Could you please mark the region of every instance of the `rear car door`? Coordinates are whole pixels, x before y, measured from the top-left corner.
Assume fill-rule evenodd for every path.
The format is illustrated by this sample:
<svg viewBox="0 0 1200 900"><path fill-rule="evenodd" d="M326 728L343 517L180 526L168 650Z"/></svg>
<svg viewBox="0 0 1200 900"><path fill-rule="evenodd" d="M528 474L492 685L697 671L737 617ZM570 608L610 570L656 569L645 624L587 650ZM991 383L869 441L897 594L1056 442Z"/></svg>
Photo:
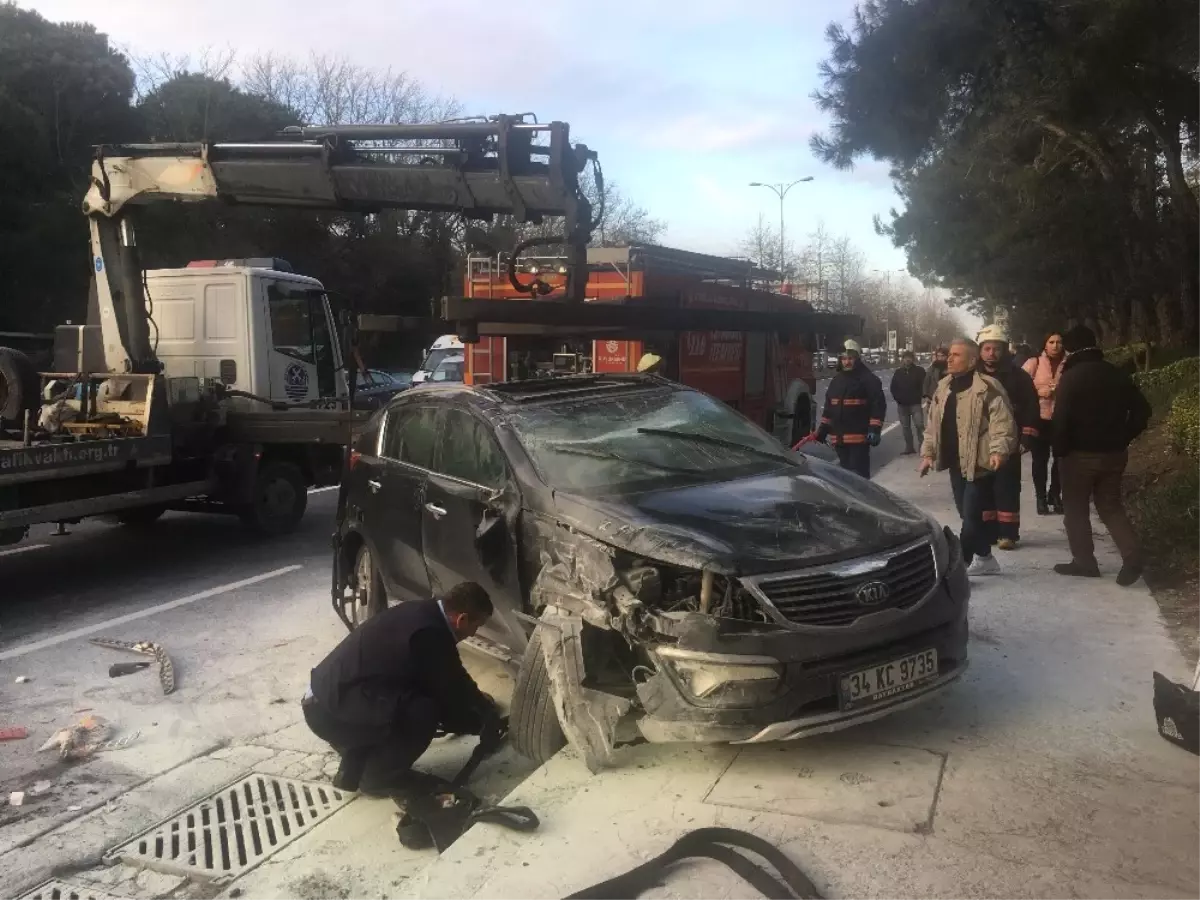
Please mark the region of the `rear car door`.
<svg viewBox="0 0 1200 900"><path fill-rule="evenodd" d="M369 532L373 538L380 573L391 595L401 600L423 599L430 597L430 584L422 551L422 509L437 436L438 410L431 405L404 405L388 411L385 421L378 478L367 484L374 495L369 514Z"/></svg>
<svg viewBox="0 0 1200 900"><path fill-rule="evenodd" d="M519 653L524 651L524 631L513 614L520 610L521 598L517 567L517 519L520 509L520 497L510 466L486 421L464 409L444 408L433 471L427 480L423 511L422 541L433 594L439 595L462 581L473 581L483 586L492 598L496 612L481 634Z"/></svg>

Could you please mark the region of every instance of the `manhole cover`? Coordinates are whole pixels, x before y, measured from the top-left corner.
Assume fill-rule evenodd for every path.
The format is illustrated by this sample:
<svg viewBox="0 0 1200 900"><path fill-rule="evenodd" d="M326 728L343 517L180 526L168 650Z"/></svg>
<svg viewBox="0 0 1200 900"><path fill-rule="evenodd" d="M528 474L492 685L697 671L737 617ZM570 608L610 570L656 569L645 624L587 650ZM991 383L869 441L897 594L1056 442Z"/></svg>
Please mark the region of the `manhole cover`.
<svg viewBox="0 0 1200 900"><path fill-rule="evenodd" d="M253 773L203 799L106 853L105 862L117 860L161 871L210 879L226 879L240 876L312 828L350 801L351 797L324 784Z"/></svg>
<svg viewBox="0 0 1200 900"><path fill-rule="evenodd" d="M88 886L82 886L56 879L52 879L41 884L21 896L16 900L122 900L124 899Z"/></svg>

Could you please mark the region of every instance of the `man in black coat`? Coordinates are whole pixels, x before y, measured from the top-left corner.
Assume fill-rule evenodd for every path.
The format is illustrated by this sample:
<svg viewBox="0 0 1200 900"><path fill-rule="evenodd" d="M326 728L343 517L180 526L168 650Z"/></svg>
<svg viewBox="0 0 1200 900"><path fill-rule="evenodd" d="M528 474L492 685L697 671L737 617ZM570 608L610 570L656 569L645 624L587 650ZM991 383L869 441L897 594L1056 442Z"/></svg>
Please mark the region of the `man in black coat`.
<svg viewBox="0 0 1200 900"><path fill-rule="evenodd" d="M995 509L984 510L984 519L991 523L998 548L1002 550L1014 550L1020 539L1020 506L1022 463L1022 454L1037 440L1040 417L1040 407L1036 389L1029 374L1015 364L1009 352L1009 337L999 326L990 325L979 334L980 354L978 365L979 371L997 380L1008 395L1017 429L1017 436L1021 451L1012 454L995 474Z"/></svg>
<svg viewBox="0 0 1200 900"><path fill-rule="evenodd" d="M924 436L923 391L926 375L924 368L915 364L915 354L910 350L906 350L901 357L901 365L894 373L889 388L896 403L905 445L904 454L909 455L916 453L916 448L922 444ZM914 445L913 432L915 428L916 440Z"/></svg>
<svg viewBox="0 0 1200 900"><path fill-rule="evenodd" d="M491 700L481 692L462 664L456 643L473 635L494 611L488 593L476 583L464 582L451 589L443 598L397 604L373 616L342 640L312 671L309 688L301 702L309 729L341 754L341 764L332 784L343 790L386 796L409 785L412 765L430 745L437 731L478 734L499 719Z"/></svg>
<svg viewBox="0 0 1200 900"><path fill-rule="evenodd" d="M1066 529L1073 561L1055 566L1055 572L1066 576L1099 577L1090 521L1090 506L1093 501L1124 562L1116 580L1122 587L1134 584L1142 574L1144 564L1140 544L1123 506L1122 479L1127 462L1129 444L1148 427L1152 407L1129 376L1105 360L1093 332L1085 326L1077 326L1062 336L1067 355L1056 390L1052 426L1052 442L1055 456L1059 459Z"/></svg>
<svg viewBox="0 0 1200 900"><path fill-rule="evenodd" d="M839 361L839 369L826 389L824 410L816 436L818 441L832 443L838 455L840 466L865 478L870 478L870 448L879 444L886 411L886 401L879 378L862 363L859 345L854 340L848 340Z"/></svg>

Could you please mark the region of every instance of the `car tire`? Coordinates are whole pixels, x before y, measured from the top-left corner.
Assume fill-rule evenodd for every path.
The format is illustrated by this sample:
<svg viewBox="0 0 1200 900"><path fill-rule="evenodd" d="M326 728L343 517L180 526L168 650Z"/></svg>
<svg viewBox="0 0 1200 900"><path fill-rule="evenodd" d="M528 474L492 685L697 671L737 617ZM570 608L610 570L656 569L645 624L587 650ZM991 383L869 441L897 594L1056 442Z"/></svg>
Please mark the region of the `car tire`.
<svg viewBox="0 0 1200 900"><path fill-rule="evenodd" d="M279 536L291 533L299 524L307 507L307 483L298 466L290 462L279 460L268 461L261 465L256 476L252 500L242 510L240 514L243 522L255 531L266 536Z"/></svg>
<svg viewBox="0 0 1200 900"><path fill-rule="evenodd" d="M37 409L40 404L39 395L40 379L36 368L28 356L21 352L7 347L0 347L0 419L19 424L23 423L26 411Z"/></svg>
<svg viewBox="0 0 1200 900"><path fill-rule="evenodd" d="M354 570L354 600L346 606L346 614L351 626L351 630L355 630L368 620L387 608L387 597L380 574L374 563L370 548L364 540L360 545L355 555ZM365 579L366 585L361 584Z"/></svg>
<svg viewBox="0 0 1200 900"><path fill-rule="evenodd" d="M539 626L531 634L517 675L512 697L509 721L509 741L518 753L539 764L545 763L566 745L566 738L559 723L552 693L551 681L542 650L543 628Z"/></svg>

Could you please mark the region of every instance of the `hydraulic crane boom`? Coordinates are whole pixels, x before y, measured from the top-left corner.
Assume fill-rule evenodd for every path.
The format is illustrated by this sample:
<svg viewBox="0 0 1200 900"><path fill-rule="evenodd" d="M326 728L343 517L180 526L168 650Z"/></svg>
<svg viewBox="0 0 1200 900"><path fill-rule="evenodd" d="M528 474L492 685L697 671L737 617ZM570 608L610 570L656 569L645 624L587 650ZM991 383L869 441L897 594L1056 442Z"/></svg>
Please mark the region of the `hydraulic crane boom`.
<svg viewBox="0 0 1200 900"><path fill-rule="evenodd" d="M564 218L564 234L539 242L565 244L568 258L567 297L581 301L588 276L586 250L593 226L591 206L580 188L579 176L589 161L598 166L596 154L583 145L571 145L567 123L529 123L519 116L499 116L486 120L426 124L289 128L279 140L253 143L137 144L98 147L83 211L90 219L91 242L106 364L112 372L153 373L161 370L150 339L150 325L132 216L136 205L165 201L222 201L240 205L291 206L370 213L389 208L418 211L459 212L470 218L489 219L499 214L534 223L548 216Z"/></svg>

